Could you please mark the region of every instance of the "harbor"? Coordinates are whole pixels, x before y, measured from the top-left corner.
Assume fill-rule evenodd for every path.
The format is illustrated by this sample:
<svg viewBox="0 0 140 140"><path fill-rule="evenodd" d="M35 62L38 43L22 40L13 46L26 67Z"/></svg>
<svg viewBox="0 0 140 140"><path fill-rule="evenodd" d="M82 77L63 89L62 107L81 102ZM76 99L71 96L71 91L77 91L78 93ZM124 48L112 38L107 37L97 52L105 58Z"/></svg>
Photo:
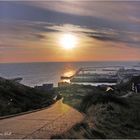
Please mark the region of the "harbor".
<svg viewBox="0 0 140 140"><path fill-rule="evenodd" d="M68 75L65 75L61 76L61 80L58 84L58 86L63 86L71 84L89 85L95 86L102 85L114 85L127 82L130 79L135 76L139 76L140 74L140 70L135 68L127 68L119 66L112 67L112 66L110 67L83 67L72 73Z"/></svg>

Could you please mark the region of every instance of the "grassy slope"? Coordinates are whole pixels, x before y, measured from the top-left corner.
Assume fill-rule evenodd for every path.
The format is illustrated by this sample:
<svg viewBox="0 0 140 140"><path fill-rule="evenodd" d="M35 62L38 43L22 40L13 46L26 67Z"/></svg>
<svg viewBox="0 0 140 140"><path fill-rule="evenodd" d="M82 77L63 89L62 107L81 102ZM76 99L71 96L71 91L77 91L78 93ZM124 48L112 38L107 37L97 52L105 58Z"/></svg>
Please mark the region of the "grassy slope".
<svg viewBox="0 0 140 140"><path fill-rule="evenodd" d="M98 88L87 86L84 89L84 86L74 86L72 91L72 86L66 88L67 92L63 91L65 90L64 88L62 92L66 97L69 96L64 94L72 93L72 98L73 96L72 103L66 100L66 103L68 103L72 105L78 109L86 114L86 118L85 119L82 123L78 124L71 129L71 130L60 136L55 136L52 138L140 138L140 94L137 94L130 97L125 98L121 98L120 96L127 93L127 89L122 92L118 91L117 86L115 91L111 93L106 93L103 88ZM84 93L84 96L79 99L78 100L75 96L77 91L81 91L83 92L78 92L78 95ZM76 104L77 99L79 102Z"/></svg>
<svg viewBox="0 0 140 140"><path fill-rule="evenodd" d="M40 108L44 106L47 106L52 103L52 100L51 93L42 93L42 92L37 90L33 88L28 87L18 83L8 80L6 80L2 78L0 78L0 116L8 115L22 112L34 109Z"/></svg>
<svg viewBox="0 0 140 140"><path fill-rule="evenodd" d="M56 92L57 92L63 96L64 100L63 102L75 108L79 109L80 107L81 102L84 96L85 96L89 93L90 93L94 90L96 90L96 88L91 86L73 85L69 85L71 86L61 87L56 88Z"/></svg>

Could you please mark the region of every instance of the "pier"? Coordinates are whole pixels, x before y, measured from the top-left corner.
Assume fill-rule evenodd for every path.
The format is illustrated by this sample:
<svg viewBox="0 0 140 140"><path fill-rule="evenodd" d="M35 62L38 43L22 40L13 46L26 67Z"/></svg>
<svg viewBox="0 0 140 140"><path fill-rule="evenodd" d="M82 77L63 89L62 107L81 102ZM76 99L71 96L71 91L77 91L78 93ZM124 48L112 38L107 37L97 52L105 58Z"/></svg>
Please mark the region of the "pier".
<svg viewBox="0 0 140 140"><path fill-rule="evenodd" d="M140 75L140 70L133 69L128 69L124 67L120 66L109 66L105 67L101 66L99 67L83 67L77 70L73 75L67 76L61 76L62 84L67 85L67 83L71 84L75 84L92 85L115 85L121 82L125 82L129 80L131 77Z"/></svg>

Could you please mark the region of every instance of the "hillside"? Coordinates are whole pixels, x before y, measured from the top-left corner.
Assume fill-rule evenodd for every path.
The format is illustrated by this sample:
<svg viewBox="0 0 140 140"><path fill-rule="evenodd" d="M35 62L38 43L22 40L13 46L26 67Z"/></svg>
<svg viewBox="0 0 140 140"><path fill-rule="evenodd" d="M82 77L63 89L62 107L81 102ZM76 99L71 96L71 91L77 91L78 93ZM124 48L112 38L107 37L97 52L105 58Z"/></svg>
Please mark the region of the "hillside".
<svg viewBox="0 0 140 140"><path fill-rule="evenodd" d="M74 85L73 85L68 85L70 86L60 87L55 88L55 91L61 95L62 95L63 99L64 98L63 102L77 109L81 108L80 107L80 104L82 100L82 98L88 94L88 93L92 92L95 88L91 86Z"/></svg>
<svg viewBox="0 0 140 140"><path fill-rule="evenodd" d="M53 103L54 102L52 98L53 98L54 94L55 94L54 91L47 92L43 92L30 87L25 86L21 84L15 82L11 80L3 79L5 78L0 78L0 116L8 115L18 113L35 109L47 106Z"/></svg>
<svg viewBox="0 0 140 140"><path fill-rule="evenodd" d="M60 136L55 136L52 138L61 138L65 139L69 138L70 139L75 138L82 139L101 138L105 138L109 139L120 138L140 138L140 95L136 95L132 97L128 97L127 99L123 99L112 96L105 96L102 94L98 95L94 94L96 95L92 95L86 96L86 97L83 101L81 111L83 111L86 115L86 117L82 123L78 124L71 129L71 130ZM88 100L87 102L85 101Z"/></svg>
<svg viewBox="0 0 140 140"><path fill-rule="evenodd" d="M79 99L78 98L80 105L77 104L77 108L82 112L85 113L85 117L84 121L79 124L75 125L72 129L65 133L61 135L57 136L53 136L52 138L60 138L67 139L67 138L71 139L75 138L82 139L94 139L100 138L100 139L104 138L111 139L120 138L118 139L136 138L140 138L140 95L139 93L135 93L130 96L123 97L122 95L127 94L130 92L130 82L129 82L125 84L125 90L120 91L122 90L119 89L124 87L118 85L114 87L114 91L110 91L106 92L104 87L94 87L86 86L83 90L87 91L87 87L90 91L84 94L84 96ZM76 91L72 94L73 98L76 93ZM67 91L71 92L70 91L67 86ZM77 99L77 97L76 96L75 99L75 103ZM76 106L76 103L73 105ZM69 87L70 89L73 87ZM78 92L78 88L77 86L77 90ZM63 93L64 95L64 90Z"/></svg>
<svg viewBox="0 0 140 140"><path fill-rule="evenodd" d="M55 88L55 91L60 94L64 97L64 101L63 102L79 110L82 103L83 98L88 95L91 94L103 92L105 92L108 86L98 86L98 87L87 85L78 85L74 84L76 85L72 85L61 87L59 87ZM113 87L115 90L112 92L111 90L112 94L120 96L124 95L128 92L124 91L123 91L117 87Z"/></svg>

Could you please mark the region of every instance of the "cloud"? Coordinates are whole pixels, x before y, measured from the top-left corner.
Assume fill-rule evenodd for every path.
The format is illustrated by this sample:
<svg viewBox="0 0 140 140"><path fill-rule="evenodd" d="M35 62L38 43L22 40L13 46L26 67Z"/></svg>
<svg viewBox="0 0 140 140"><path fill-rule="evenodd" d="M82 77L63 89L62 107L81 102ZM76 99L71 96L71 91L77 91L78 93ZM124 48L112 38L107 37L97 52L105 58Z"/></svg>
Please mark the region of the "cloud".
<svg viewBox="0 0 140 140"><path fill-rule="evenodd" d="M136 20L135 19L134 21L132 17L140 19L140 15L137 13L140 13L140 9L139 8L140 2L138 1L133 2L131 1L67 1L63 0L65 1L46 1L42 2L37 1L33 2L24 2L27 4L45 9L48 9L54 11L71 14L76 15L85 16L96 17L105 18L111 20L115 20L116 22L118 21L129 22L127 21L135 23Z"/></svg>
<svg viewBox="0 0 140 140"><path fill-rule="evenodd" d="M0 19L19 20L37 21L48 22L58 24L72 24L77 25L97 28L100 27L108 27L110 28L123 30L124 29L130 30L140 31L139 24L136 22L132 24L139 26L135 28L133 27L131 30L133 16L135 20L140 18L138 13L137 15L134 9L138 9L136 11L139 12L138 8L130 8L127 7L132 7L129 3L118 2L107 2L109 3L101 2L93 2L89 1L87 2L61 1L59 2L55 1L51 2L49 1L43 2L31 1L27 2L0 2ZM138 7L136 3L133 7L137 7ZM77 12L74 10L78 10ZM132 11L132 15L130 11Z"/></svg>
<svg viewBox="0 0 140 140"><path fill-rule="evenodd" d="M108 28L89 28L82 26L67 24L63 24L65 25L54 25L47 27L45 27L54 31L61 32L72 32L80 35L83 34L88 37L93 38L100 41L104 41L117 42L115 43L119 42L131 44L135 44L135 46L139 47L140 41L140 33L134 32L132 32L116 30Z"/></svg>
<svg viewBox="0 0 140 140"><path fill-rule="evenodd" d="M130 32L123 30L118 30L107 27L100 27L100 24L98 28L92 28L85 26L76 25L70 24L59 24L46 22L36 21L17 21L19 20L8 22L10 21L4 20L0 22L0 31L1 29L0 38L0 42L6 42L10 44L19 44L26 41L31 42L45 42L46 40L48 41L55 42L55 40L53 40L53 34L51 37L50 34L51 33L58 35L60 33L66 33L70 32L74 33L80 37L81 38L83 36L100 41L109 42L120 42L130 44L135 47L139 47L140 41L140 33L134 32Z"/></svg>
<svg viewBox="0 0 140 140"><path fill-rule="evenodd" d="M70 32L74 34L78 37L81 42L76 49L79 54L79 58L84 52L86 56L91 55L94 50L97 54L104 54L107 58L109 49L111 49L113 55L117 52L118 54L124 52L128 49L133 50L137 50L137 54L139 54L138 50L140 49L140 14L139 16L140 11L139 8L140 2L89 2L65 1L56 2L58 1L50 2L31 2L0 2L0 52L18 54L18 50L22 54L23 51L24 53L23 57L27 53L29 56L31 52L34 57L38 54L41 56L43 52L45 58L46 57L45 53L50 56L54 56L55 53L58 59L59 55L63 56L61 48L59 45L59 37L64 33ZM80 51L80 46L84 47ZM129 53L131 51L126 51Z"/></svg>
<svg viewBox="0 0 140 140"><path fill-rule="evenodd" d="M23 41L40 41L46 38L44 34L42 33L44 32L48 32L50 31L46 29L47 24L46 22L44 26L44 23L41 24L39 21L39 23L37 22L33 23L35 22L25 21L10 21L10 22L6 20L1 20L0 23L0 31L1 29L0 36L0 42L9 42L13 41L11 42L15 44L17 43L18 40L18 42Z"/></svg>

